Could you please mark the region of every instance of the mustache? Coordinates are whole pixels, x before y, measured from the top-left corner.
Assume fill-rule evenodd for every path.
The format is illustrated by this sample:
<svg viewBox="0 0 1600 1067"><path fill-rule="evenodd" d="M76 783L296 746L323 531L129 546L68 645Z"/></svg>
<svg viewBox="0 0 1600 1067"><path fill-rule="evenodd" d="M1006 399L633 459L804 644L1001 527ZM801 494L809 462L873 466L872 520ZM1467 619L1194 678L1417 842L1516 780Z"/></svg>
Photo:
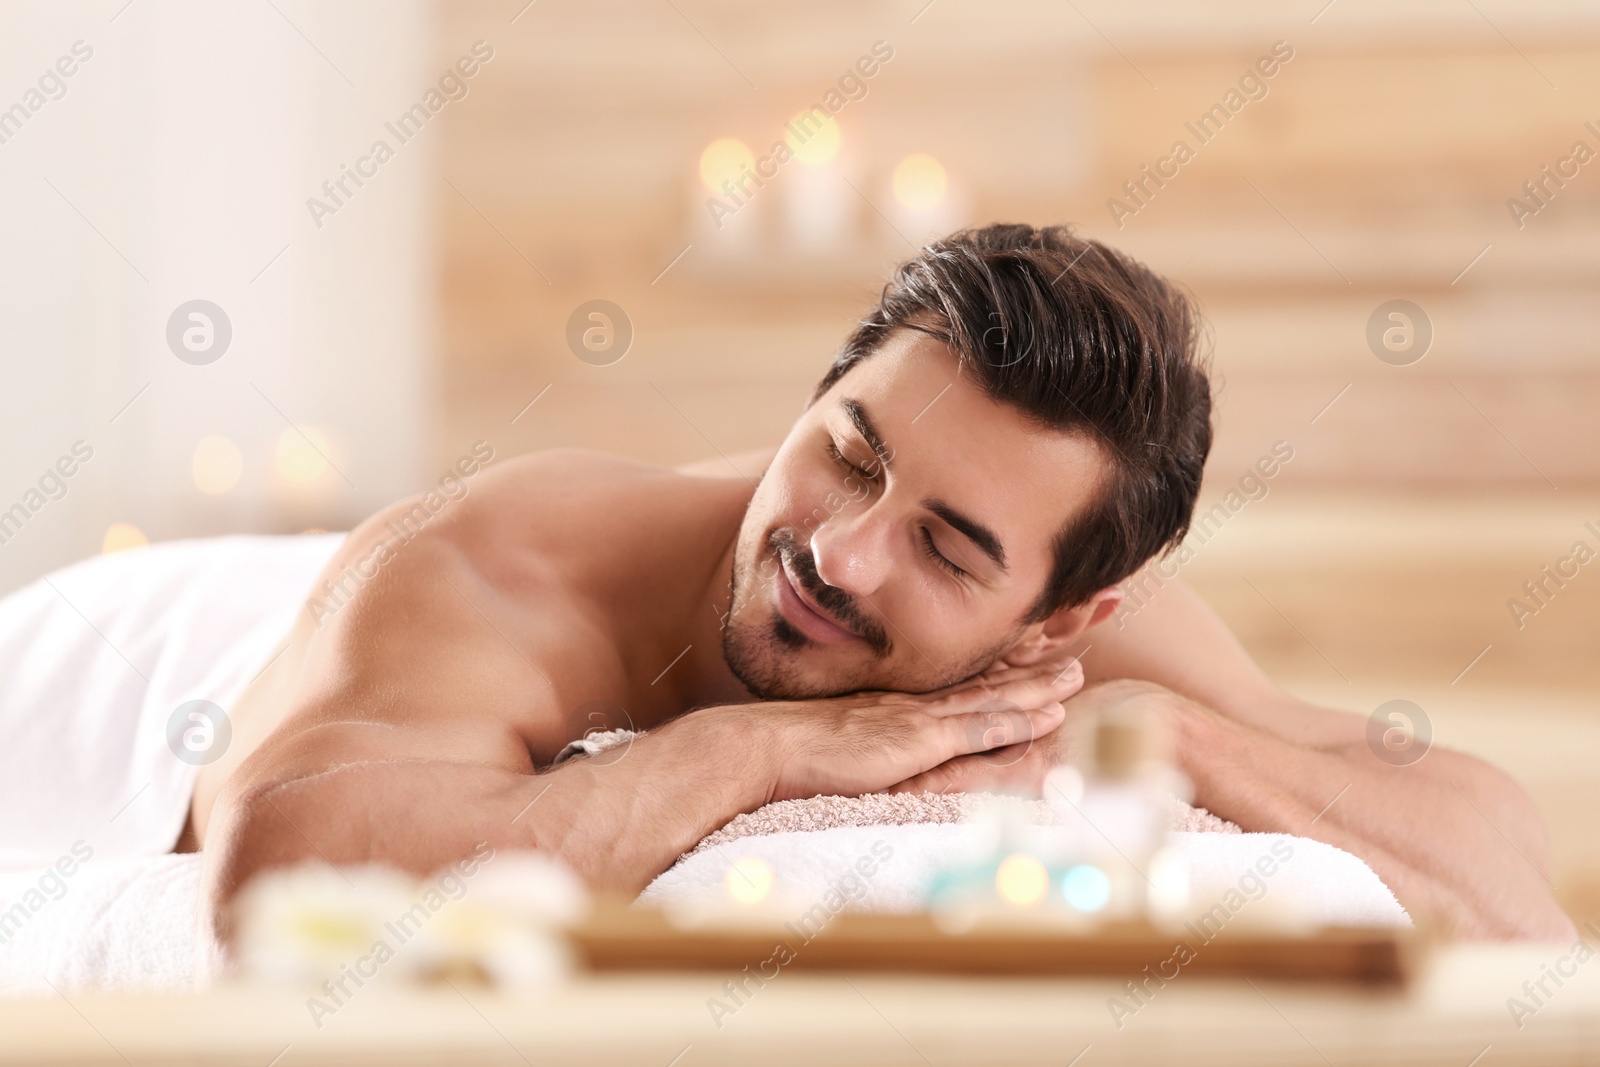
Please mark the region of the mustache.
<svg viewBox="0 0 1600 1067"><path fill-rule="evenodd" d="M840 625L865 641L880 658L888 655L892 644L884 627L865 613L851 594L822 580L809 548L800 544L786 531L778 530L769 535L769 544L791 571L805 592Z"/></svg>

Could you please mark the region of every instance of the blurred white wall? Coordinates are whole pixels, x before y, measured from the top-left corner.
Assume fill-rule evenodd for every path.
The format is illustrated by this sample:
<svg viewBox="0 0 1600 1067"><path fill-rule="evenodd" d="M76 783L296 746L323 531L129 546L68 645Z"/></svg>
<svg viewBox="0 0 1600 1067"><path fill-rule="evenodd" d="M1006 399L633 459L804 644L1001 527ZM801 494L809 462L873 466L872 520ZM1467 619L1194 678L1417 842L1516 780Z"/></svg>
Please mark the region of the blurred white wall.
<svg viewBox="0 0 1600 1067"><path fill-rule="evenodd" d="M435 325L432 232L434 129L401 146L382 126L417 101L434 81L431 10L420 0L319 5L297 0L214 3L112 0L9 9L0 38L0 530L0 592L97 550L112 522L132 523L152 539L241 530L279 531L346 524L424 481L432 437L430 394ZM196 298L219 305L231 323L232 343L215 362L199 366L179 360L166 341L168 319L179 305ZM318 226L306 203L384 137L395 155ZM81 439L94 453L59 489L46 472ZM200 459L211 493L197 487L196 446L207 436L226 438Z"/></svg>

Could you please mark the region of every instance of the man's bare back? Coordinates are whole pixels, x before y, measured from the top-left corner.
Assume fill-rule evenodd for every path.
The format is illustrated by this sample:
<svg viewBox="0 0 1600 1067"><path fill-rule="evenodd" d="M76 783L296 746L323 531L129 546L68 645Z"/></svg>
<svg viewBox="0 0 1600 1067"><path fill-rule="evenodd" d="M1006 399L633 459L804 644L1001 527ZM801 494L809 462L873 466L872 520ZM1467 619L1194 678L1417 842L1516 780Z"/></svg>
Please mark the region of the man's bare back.
<svg viewBox="0 0 1600 1067"><path fill-rule="evenodd" d="M392 532L417 501L405 499L357 527L320 576L283 653L244 694L231 714L235 741L225 758L205 768L197 785L191 820L200 845L205 843L212 807L229 777L248 762L247 777L289 774L326 763L343 747L363 752L362 736L404 721L414 742L387 750L389 758L450 756L528 773L551 762L564 745L598 725L588 711L604 702L626 717L603 725L645 730L686 709L685 693L706 691L702 658L687 656L663 670L697 639L721 659L714 603L684 613L715 568L723 570L752 486L730 469L724 477L686 474L590 452L556 450L492 464L466 482L469 491L403 544ZM750 696L725 672L709 686L724 703ZM360 559L376 572L356 585L349 576ZM651 617L651 609L676 604L680 618ZM373 550L382 541L394 546L378 564ZM294 741L310 732L314 746Z"/></svg>

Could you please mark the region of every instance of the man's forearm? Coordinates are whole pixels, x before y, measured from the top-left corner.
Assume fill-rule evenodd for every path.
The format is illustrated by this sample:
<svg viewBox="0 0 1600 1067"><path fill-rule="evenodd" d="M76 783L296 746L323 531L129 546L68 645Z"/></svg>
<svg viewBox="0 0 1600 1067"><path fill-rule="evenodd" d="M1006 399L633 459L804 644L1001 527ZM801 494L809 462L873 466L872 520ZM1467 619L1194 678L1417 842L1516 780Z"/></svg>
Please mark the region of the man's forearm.
<svg viewBox="0 0 1600 1067"><path fill-rule="evenodd" d="M1175 696L1174 715L1181 766L1195 784L1197 803L1249 830L1290 833L1324 841L1363 858L1415 916L1437 919L1451 935L1466 937L1569 937L1572 923L1553 902L1542 825L1518 789L1492 768L1461 754L1437 748L1411 766L1392 766L1376 758L1364 745L1324 749L1301 746Z"/></svg>
<svg viewBox="0 0 1600 1067"><path fill-rule="evenodd" d="M769 801L776 773L765 748L738 727L739 707L708 708L679 718L636 740L625 750L612 750L599 757L579 760L536 779L538 794L522 820L531 820L532 846L561 856L595 888L634 895L685 852L737 814L754 810Z"/></svg>
<svg viewBox="0 0 1600 1067"><path fill-rule="evenodd" d="M731 710L712 709L676 720L601 761L581 760L536 776L476 763L433 761L366 761L347 763L318 774L246 790L223 799L208 857L207 894L218 920L218 932L226 936L226 905L241 886L261 870L319 858L335 864L382 863L423 874L462 857L481 841L499 849L538 849L562 858L595 889L633 895L703 837L737 813L758 807L770 797L771 777L759 747L729 744Z"/></svg>

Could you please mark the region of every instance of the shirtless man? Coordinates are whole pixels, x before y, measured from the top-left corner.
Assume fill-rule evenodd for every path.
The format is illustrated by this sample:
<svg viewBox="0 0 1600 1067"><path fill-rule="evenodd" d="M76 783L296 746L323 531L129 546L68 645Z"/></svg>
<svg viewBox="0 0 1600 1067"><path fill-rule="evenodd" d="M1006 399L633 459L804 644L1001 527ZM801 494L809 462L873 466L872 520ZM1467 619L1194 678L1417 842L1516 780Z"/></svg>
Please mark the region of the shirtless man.
<svg viewBox="0 0 1600 1067"><path fill-rule="evenodd" d="M1532 802L1500 771L1442 748L1410 767L1389 766L1367 749L1365 717L1308 706L1274 687L1194 593L1172 582L1124 629L1100 626L1119 604L1121 583L1185 532L1210 443L1209 386L1195 356L1196 322L1186 298L1136 263L1060 229L1000 226L954 235L901 266L778 450L748 474L671 471L570 450L520 457L477 473L470 493L411 540L381 556L376 572L333 615L307 608L282 655L233 708L234 746L201 774L192 807L192 838L207 851L207 900L225 937L231 896L257 871L309 859L433 870L482 842L556 853L598 889L634 893L727 819L776 799L891 790L1034 789L1060 756L1065 718L1135 700L1167 718L1198 803L1247 829L1313 836L1363 857L1409 909L1462 936L1574 936L1547 889L1548 845ZM604 726L648 730L621 759L579 759L550 767L561 748L595 726L595 701L619 710ZM357 527L323 575L333 582L415 505L404 500Z"/></svg>

